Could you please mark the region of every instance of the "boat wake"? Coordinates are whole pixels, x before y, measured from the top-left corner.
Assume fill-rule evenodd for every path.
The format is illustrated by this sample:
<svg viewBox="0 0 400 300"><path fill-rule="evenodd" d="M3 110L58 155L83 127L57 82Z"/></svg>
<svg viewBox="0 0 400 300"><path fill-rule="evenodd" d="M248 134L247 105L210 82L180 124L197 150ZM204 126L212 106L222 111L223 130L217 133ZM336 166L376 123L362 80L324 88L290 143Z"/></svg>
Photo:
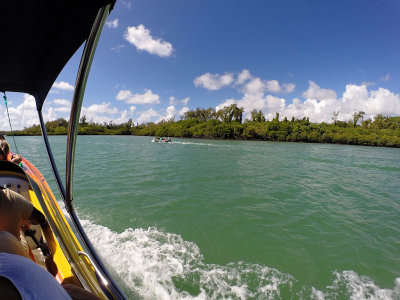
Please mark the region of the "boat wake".
<svg viewBox="0 0 400 300"><path fill-rule="evenodd" d="M269 267L241 262L231 263L225 266L205 263L199 248L196 244L183 240L181 236L160 231L156 228L140 229L134 229L130 228L121 233L112 232L109 228L82 219L82 224L98 252L112 268L129 290L124 292L130 297L138 296L144 299L245 299L253 298L260 299L292 299L398 299L400 295L400 278L395 279L394 289L383 289L376 285L370 278L358 275L355 271L332 272L333 282L323 290L318 290L313 287L304 286L294 277Z"/></svg>
<svg viewBox="0 0 400 300"><path fill-rule="evenodd" d="M199 142L188 142L184 141L186 142L180 141L174 141L173 143L177 144L190 145L208 146L217 147L221 147L221 145L209 143Z"/></svg>

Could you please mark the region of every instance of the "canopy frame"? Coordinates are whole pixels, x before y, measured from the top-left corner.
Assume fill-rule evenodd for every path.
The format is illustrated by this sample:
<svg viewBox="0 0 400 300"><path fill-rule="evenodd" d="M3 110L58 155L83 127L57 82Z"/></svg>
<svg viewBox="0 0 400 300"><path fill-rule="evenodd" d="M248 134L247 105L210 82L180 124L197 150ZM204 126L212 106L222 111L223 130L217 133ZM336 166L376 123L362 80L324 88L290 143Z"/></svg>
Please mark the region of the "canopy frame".
<svg viewBox="0 0 400 300"><path fill-rule="evenodd" d="M61 195L68 213L88 253L82 252L78 254L88 257L94 267L97 276L101 279L100 282L103 290L110 299L126 299L123 293L114 281L105 267L86 234L77 216L73 206L73 176L74 160L80 113L86 86L92 62L99 39L107 17L109 15L111 4L109 4L104 7L100 8L93 24L92 29L87 40L83 51L75 85L75 89L71 111L69 124L66 157L66 189L64 187L53 156L48 138L46 129L42 114L42 106L38 111L42 134L53 173ZM113 293L110 295L109 289Z"/></svg>

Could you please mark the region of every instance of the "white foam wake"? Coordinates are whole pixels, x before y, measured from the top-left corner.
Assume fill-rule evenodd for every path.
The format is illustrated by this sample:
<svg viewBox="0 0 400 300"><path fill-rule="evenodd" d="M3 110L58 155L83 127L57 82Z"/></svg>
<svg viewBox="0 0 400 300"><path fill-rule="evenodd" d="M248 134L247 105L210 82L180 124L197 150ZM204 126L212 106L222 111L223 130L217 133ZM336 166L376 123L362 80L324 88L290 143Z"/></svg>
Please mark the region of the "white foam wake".
<svg viewBox="0 0 400 300"><path fill-rule="evenodd" d="M89 237L99 253L115 271L121 279L129 288L128 295L138 295L144 299L274 299L278 298L315 299L400 299L400 279L396 279L394 290L382 289L367 277L360 276L352 271L334 272L335 280L323 292L311 287L302 286L294 277L269 267L239 262L222 266L214 264L205 264L199 248L196 244L183 240L179 235L162 232L155 228L141 229L128 229L121 233L116 233L103 226L94 224L90 221L82 220L82 224Z"/></svg>
<svg viewBox="0 0 400 300"><path fill-rule="evenodd" d="M199 142L195 142L173 141L174 144L192 145L206 146L221 147L221 145L209 143ZM226 146L225 144L224 146Z"/></svg>

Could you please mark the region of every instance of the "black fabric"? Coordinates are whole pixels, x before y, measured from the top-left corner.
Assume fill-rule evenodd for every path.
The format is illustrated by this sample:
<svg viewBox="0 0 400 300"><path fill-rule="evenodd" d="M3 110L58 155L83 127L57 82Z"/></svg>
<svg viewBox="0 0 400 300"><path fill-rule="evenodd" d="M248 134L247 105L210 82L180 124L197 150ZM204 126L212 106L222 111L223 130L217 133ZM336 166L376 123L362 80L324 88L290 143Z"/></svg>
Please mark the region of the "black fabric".
<svg viewBox="0 0 400 300"><path fill-rule="evenodd" d="M0 169L1 171L5 171L17 173L22 174L25 176L27 176L26 175L22 168L15 164L9 161L0 161ZM0 173L0 177L2 176Z"/></svg>
<svg viewBox="0 0 400 300"><path fill-rule="evenodd" d="M115 0L11 0L0 1L0 91L9 91L29 93L35 97L38 110L40 110L51 87L59 74L68 61L88 37L93 23L99 9L109 3L114 4Z"/></svg>

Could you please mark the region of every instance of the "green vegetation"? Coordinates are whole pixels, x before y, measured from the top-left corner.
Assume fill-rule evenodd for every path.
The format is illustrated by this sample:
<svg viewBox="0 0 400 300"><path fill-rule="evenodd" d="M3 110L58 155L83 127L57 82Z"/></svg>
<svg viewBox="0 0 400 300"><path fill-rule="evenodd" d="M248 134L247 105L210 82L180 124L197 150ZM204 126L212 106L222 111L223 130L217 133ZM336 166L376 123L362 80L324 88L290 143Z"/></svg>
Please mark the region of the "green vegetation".
<svg viewBox="0 0 400 300"><path fill-rule="evenodd" d="M271 121L266 120L262 112L255 110L251 112L250 117L242 122L243 109L233 104L217 111L212 108L206 109L200 108L186 112L182 120L176 121L172 119L168 121L162 121L156 124L151 122L146 124L136 125L131 120L122 124L107 123L99 124L87 121L85 115L80 119L79 134L84 135L129 135L152 136L162 136L192 138L221 139L234 139L276 141L299 142L329 143L359 145L394 147L400 147L400 117L390 117L378 115L373 119L364 119L365 112L360 111L354 113L352 119L347 122L338 121L339 112L334 111L332 115L332 124L322 123L311 123L308 118L298 119L293 118L289 121L286 117L280 121L278 112ZM66 135L68 128L68 122L62 118L45 123L49 135ZM17 135L41 135L38 124L14 133Z"/></svg>

